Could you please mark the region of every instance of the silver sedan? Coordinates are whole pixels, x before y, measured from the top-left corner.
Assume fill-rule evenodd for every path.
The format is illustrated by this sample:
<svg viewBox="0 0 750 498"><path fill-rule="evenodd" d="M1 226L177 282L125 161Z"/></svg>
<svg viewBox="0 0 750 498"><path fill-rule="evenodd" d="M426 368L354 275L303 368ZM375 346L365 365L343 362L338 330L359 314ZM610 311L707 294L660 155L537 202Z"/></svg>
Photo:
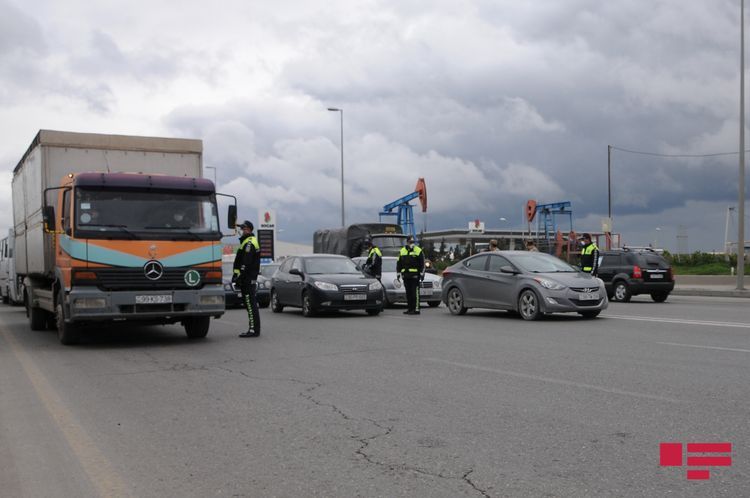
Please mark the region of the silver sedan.
<svg viewBox="0 0 750 498"><path fill-rule="evenodd" d="M383 256L382 261L382 273L381 282L385 291L385 302L387 307L396 303L406 303L406 292L402 281L397 279L398 274L396 270L398 258L394 257ZM441 300L441 277L430 273L425 273L424 278L420 285L419 298L421 303L434 307L440 306ZM367 258L362 257L357 257L352 259L361 270Z"/></svg>
<svg viewBox="0 0 750 498"><path fill-rule="evenodd" d="M443 274L442 297L452 315L462 315L470 308L486 308L517 311L524 320L535 320L547 313L566 312L576 312L586 318L594 318L609 305L603 281L574 267L555 257L544 253L520 251L501 251L490 253L481 253L463 260L446 269Z"/></svg>

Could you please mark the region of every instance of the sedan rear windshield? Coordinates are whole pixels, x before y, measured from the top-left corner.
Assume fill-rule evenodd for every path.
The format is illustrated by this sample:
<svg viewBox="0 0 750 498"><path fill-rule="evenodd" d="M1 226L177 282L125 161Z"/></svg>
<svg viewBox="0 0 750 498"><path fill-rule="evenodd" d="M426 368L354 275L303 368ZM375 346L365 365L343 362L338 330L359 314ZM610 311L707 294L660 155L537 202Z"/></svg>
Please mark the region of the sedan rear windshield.
<svg viewBox="0 0 750 498"><path fill-rule="evenodd" d="M305 261L307 273L312 274L362 274L351 260L342 258L312 258Z"/></svg>

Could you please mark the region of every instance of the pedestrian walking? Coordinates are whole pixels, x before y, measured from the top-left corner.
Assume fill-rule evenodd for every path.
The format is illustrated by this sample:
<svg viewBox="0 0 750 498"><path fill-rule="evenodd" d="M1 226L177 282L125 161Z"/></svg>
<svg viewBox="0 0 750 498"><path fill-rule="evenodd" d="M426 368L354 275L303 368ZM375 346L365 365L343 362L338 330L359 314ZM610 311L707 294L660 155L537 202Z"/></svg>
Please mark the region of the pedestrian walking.
<svg viewBox="0 0 750 498"><path fill-rule="evenodd" d="M257 289L257 280L260 268L260 261L259 244L253 233L254 227L250 221L246 220L239 226L242 232L240 239L240 245L235 257L233 268L232 282L237 284L241 291L243 303L248 313L248 330L238 337L256 337L260 335L261 325L256 293Z"/></svg>
<svg viewBox="0 0 750 498"><path fill-rule="evenodd" d="M419 293L420 282L424 279L425 261L424 254L421 248L415 244L413 236L408 236L406 246L401 248L397 262L397 267L398 279L403 279L407 301L407 310L403 313L408 315L420 314Z"/></svg>
<svg viewBox="0 0 750 498"><path fill-rule="evenodd" d="M598 272L599 258L599 249L596 244L592 240L590 233L584 233L581 239L582 243L581 258L581 270L596 276Z"/></svg>
<svg viewBox="0 0 750 498"><path fill-rule="evenodd" d="M489 242L488 248L487 248L486 252L499 252L500 250L498 246L498 242L497 239L491 239Z"/></svg>

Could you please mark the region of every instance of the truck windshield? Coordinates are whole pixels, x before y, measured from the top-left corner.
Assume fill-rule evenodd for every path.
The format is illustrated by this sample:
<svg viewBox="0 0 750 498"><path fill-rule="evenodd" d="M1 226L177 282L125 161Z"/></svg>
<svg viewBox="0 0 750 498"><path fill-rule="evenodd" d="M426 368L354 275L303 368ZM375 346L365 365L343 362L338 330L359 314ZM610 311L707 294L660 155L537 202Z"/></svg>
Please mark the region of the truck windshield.
<svg viewBox="0 0 750 498"><path fill-rule="evenodd" d="M74 212L76 230L86 237L133 238L136 234L139 238L160 239L169 239L182 238L194 240L203 239L214 239L221 236L214 195L175 191L151 191L78 188L76 192Z"/></svg>
<svg viewBox="0 0 750 498"><path fill-rule="evenodd" d="M377 235L372 237L373 243L382 249L385 248L392 248L396 247L400 248L404 246L406 242L406 236L381 236Z"/></svg>

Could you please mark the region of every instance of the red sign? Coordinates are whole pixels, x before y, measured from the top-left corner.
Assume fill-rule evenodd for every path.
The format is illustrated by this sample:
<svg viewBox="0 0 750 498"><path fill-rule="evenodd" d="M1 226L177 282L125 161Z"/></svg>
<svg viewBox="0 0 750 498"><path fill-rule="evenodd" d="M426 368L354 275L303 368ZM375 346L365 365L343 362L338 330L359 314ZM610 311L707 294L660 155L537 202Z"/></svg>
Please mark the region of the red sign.
<svg viewBox="0 0 750 498"><path fill-rule="evenodd" d="M669 443L660 443L660 466L667 467L682 467L686 459L688 469L686 474L687 480L710 480L710 475L707 467L715 466L728 467L732 465L732 444L727 442L713 443L687 443L687 458L684 460L683 443L667 442ZM707 456L716 453L723 454L719 456Z"/></svg>

